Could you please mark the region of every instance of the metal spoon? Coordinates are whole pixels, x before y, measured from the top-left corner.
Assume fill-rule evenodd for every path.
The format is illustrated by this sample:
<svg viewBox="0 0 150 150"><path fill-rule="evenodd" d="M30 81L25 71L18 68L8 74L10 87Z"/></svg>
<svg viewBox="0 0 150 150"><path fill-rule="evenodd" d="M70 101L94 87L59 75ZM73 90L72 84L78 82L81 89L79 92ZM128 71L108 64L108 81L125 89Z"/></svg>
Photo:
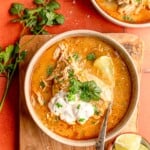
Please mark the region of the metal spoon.
<svg viewBox="0 0 150 150"><path fill-rule="evenodd" d="M106 111L106 114L103 121L99 135L96 143L96 150L104 150L105 144L106 133L107 125L108 117L110 112L111 106L111 102L110 102Z"/></svg>

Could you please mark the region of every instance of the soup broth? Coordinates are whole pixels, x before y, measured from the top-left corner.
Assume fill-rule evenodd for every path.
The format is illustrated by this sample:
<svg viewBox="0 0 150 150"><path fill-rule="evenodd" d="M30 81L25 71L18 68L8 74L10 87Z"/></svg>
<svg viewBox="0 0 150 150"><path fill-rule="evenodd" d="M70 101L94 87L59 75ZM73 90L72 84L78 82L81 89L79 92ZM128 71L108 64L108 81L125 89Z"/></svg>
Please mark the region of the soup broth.
<svg viewBox="0 0 150 150"><path fill-rule="evenodd" d="M114 18L121 21L135 24L136 23L146 23L150 22L150 1L148 0L142 1L144 0L138 1L140 3L138 4L136 0L134 1L131 0L131 2L127 0L128 1L124 0L120 1L119 0L96 0L96 1L100 8L101 8L108 14ZM147 2L145 5L141 3ZM126 3L129 2L129 3L127 6ZM133 5L133 9L131 8ZM135 2L132 4L130 3ZM135 9L134 7L135 4ZM118 4L117 2L118 1Z"/></svg>
<svg viewBox="0 0 150 150"><path fill-rule="evenodd" d="M70 124L65 121L61 119L59 115L55 115L49 108L48 105L52 98L57 93L61 90L66 90L66 87L69 83L65 80L60 80L59 75L63 74L64 69L64 65L62 65L60 70L56 70L58 63L62 56L67 54L67 63L69 62L79 63L78 67L71 65L78 70L81 66L80 75L82 76L84 70L102 80L106 85L110 86L112 85L112 81L105 78L98 68L94 67L94 63L96 59L102 56L106 56L111 58L114 67L113 90L113 94L112 111L109 117L108 123L108 127L107 132L111 131L121 120L124 116L128 108L130 102L131 88L131 84L130 75L128 69L126 65L115 49L100 39L95 37L75 37L67 38L56 43L47 49L42 55L37 62L32 73L31 82L31 92L30 90L32 104L36 113L39 118L48 129L56 133L61 136L71 139L81 140L94 138L98 136L100 128L106 109L108 105L108 101L103 100L99 101L91 101L90 104L97 106L98 112L89 118L85 123L81 124L76 121L72 124ZM65 53L64 55L64 51L68 51ZM58 107L62 107L59 104ZM55 80L56 84L54 86ZM76 70L73 71L76 73ZM90 54L94 54L93 56ZM81 79L85 77L83 76ZM51 79L53 76L53 80Z"/></svg>

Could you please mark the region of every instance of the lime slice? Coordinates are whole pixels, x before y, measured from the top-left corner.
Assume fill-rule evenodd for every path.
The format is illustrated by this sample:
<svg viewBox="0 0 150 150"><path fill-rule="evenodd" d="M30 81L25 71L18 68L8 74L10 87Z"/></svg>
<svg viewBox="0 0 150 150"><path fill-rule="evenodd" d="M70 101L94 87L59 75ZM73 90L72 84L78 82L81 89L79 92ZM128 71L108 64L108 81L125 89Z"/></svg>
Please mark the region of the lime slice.
<svg viewBox="0 0 150 150"><path fill-rule="evenodd" d="M123 134L119 136L118 136L116 140L115 141L115 150L139 150L141 141L141 136L134 134Z"/></svg>
<svg viewBox="0 0 150 150"><path fill-rule="evenodd" d="M140 146L139 150L149 150L147 147L142 144L140 144Z"/></svg>

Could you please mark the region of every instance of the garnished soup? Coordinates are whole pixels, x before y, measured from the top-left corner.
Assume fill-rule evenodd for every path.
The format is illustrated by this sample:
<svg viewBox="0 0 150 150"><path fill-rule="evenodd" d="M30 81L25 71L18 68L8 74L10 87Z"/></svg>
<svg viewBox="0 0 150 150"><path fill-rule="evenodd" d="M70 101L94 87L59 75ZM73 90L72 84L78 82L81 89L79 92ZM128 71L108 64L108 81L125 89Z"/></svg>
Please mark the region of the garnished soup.
<svg viewBox="0 0 150 150"><path fill-rule="evenodd" d="M31 97L31 102L37 115L46 127L50 130L61 136L76 140L83 139L81 140L94 138L98 136L103 119L107 108L110 103L112 104L112 110L110 116L109 116L107 132L113 129L121 120L124 116L128 108L130 102L131 88L131 81L127 66L115 49L97 37L89 37L82 36L80 37L73 37L67 38L56 43L46 50L39 59L33 69L31 81L31 89L30 93Z"/></svg>
<svg viewBox="0 0 150 150"><path fill-rule="evenodd" d="M131 23L143 23L150 22L150 0L96 0L97 4L107 13L111 16L121 21Z"/></svg>

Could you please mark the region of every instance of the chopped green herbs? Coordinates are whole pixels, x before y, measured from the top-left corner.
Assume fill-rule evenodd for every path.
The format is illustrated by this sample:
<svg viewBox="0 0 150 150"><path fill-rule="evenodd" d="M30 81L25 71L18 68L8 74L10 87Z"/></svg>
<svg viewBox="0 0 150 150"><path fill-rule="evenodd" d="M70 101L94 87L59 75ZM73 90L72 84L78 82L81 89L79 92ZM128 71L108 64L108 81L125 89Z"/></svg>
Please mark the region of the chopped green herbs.
<svg viewBox="0 0 150 150"><path fill-rule="evenodd" d="M77 61L79 57L79 54L78 53L74 53L73 56L74 60Z"/></svg>
<svg viewBox="0 0 150 150"><path fill-rule="evenodd" d="M77 109L80 109L80 106L82 105L78 104Z"/></svg>
<svg viewBox="0 0 150 150"><path fill-rule="evenodd" d="M0 62L3 62L5 65L11 57L14 50L14 45L8 45L10 46L6 47L5 51L1 51L0 54Z"/></svg>
<svg viewBox="0 0 150 150"><path fill-rule="evenodd" d="M94 113L95 115L99 115L100 113L97 108L98 107L94 106Z"/></svg>
<svg viewBox="0 0 150 150"><path fill-rule="evenodd" d="M124 21L130 22L134 22L132 18L130 16L124 15L123 18Z"/></svg>
<svg viewBox="0 0 150 150"><path fill-rule="evenodd" d="M43 89L45 88L45 83L42 81L40 81L40 88Z"/></svg>
<svg viewBox="0 0 150 150"><path fill-rule="evenodd" d="M11 5L10 12L11 14L16 16L16 18L11 21L14 22L18 22L20 23L32 33L35 34L46 34L47 32L45 29L46 26L50 26L58 24L63 24L64 22L64 16L60 14L59 14L55 11L60 8L60 4L54 0L47 0L49 1L43 0L34 0L36 7L32 9L25 8L23 4L18 3L14 3Z"/></svg>
<svg viewBox="0 0 150 150"><path fill-rule="evenodd" d="M68 72L69 79L70 78L74 76L74 70L73 69L69 69Z"/></svg>
<svg viewBox="0 0 150 150"><path fill-rule="evenodd" d="M83 82L81 86L81 90L80 97L81 100L86 101L88 102L92 100L97 101L100 99L100 94L101 90L100 89L96 84L94 81L85 81L87 82Z"/></svg>
<svg viewBox="0 0 150 150"><path fill-rule="evenodd" d="M81 118L77 121L82 122L86 121L85 120L84 118Z"/></svg>
<svg viewBox="0 0 150 150"><path fill-rule="evenodd" d="M19 62L23 61L26 55L26 51L23 51L19 53L19 48L18 44L14 45L9 45L9 46L5 48L6 49L2 51L1 49L0 54L0 73L3 77L7 78L7 80L6 87L1 100L0 101L0 110L1 110L4 103L4 101L6 97L10 84L12 80L12 78Z"/></svg>
<svg viewBox="0 0 150 150"><path fill-rule="evenodd" d="M67 100L70 101L75 101L76 95L73 94L69 92L68 94L67 92Z"/></svg>
<svg viewBox="0 0 150 150"><path fill-rule="evenodd" d="M44 4L44 1L46 0L34 0L34 3L37 4Z"/></svg>
<svg viewBox="0 0 150 150"><path fill-rule="evenodd" d="M94 81L92 81L80 82L74 74L71 74L71 76L69 76L69 81L70 83L68 91L67 96L68 101L75 100L77 94L78 94L81 100L84 101L88 102L92 100L97 101L100 99L100 95L101 91L100 89Z"/></svg>
<svg viewBox="0 0 150 150"><path fill-rule="evenodd" d="M50 66L52 65L48 66L47 70L46 73L47 71L47 76L50 76L52 73L54 69L54 66Z"/></svg>
<svg viewBox="0 0 150 150"><path fill-rule="evenodd" d="M70 83L69 90L70 93L75 94L79 92L81 86L81 82L76 78L74 77L70 79Z"/></svg>
<svg viewBox="0 0 150 150"><path fill-rule="evenodd" d="M13 3L10 9L10 13L13 15L21 15L21 13L24 9L24 8L23 4L17 3Z"/></svg>
<svg viewBox="0 0 150 150"><path fill-rule="evenodd" d="M89 53L86 58L87 60L92 61L96 59L96 57L95 53Z"/></svg>
<svg viewBox="0 0 150 150"><path fill-rule="evenodd" d="M57 102L55 105L59 108L62 108L63 107L62 104L61 104Z"/></svg>

